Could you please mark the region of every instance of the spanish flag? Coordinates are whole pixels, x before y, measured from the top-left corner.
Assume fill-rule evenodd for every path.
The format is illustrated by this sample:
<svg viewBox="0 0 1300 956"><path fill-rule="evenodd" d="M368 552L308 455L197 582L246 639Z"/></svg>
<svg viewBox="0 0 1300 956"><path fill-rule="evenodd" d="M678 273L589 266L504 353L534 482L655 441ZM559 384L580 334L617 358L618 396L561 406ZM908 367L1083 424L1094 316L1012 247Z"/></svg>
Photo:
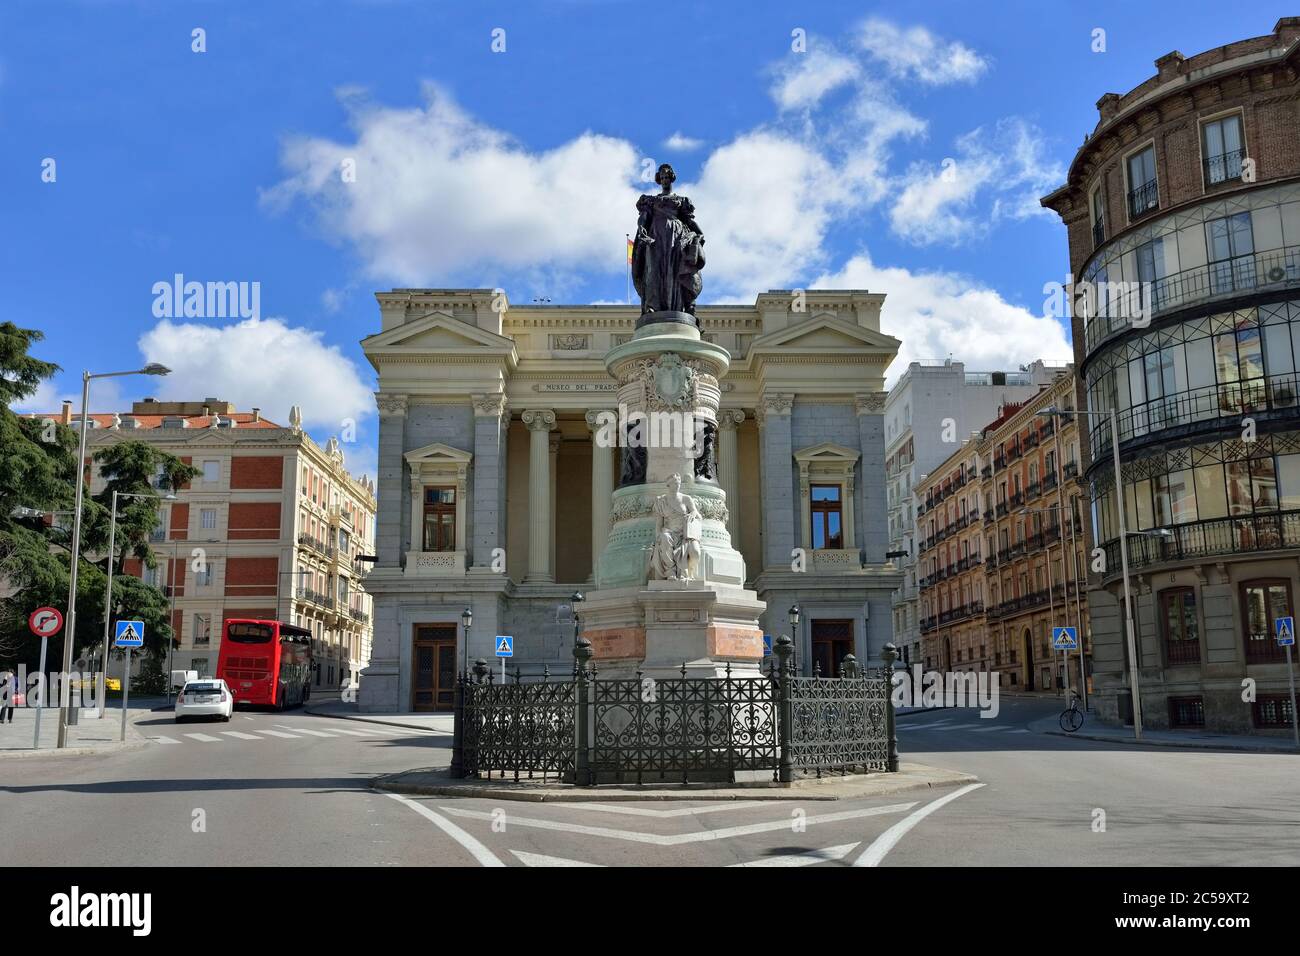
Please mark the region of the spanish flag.
<svg viewBox="0 0 1300 956"><path fill-rule="evenodd" d="M627 264L631 265L633 258L633 252L634 244L632 239L629 236L626 241L626 248Z"/></svg>

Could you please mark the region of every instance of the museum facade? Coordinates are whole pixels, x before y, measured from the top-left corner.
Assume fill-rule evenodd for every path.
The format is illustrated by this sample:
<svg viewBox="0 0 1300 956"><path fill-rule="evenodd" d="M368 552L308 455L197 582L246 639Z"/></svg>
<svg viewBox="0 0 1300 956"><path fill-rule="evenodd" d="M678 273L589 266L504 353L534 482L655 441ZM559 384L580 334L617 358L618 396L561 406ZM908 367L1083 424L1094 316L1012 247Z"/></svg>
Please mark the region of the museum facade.
<svg viewBox="0 0 1300 956"><path fill-rule="evenodd" d="M360 686L360 706L367 711L450 710L456 673L480 657L494 663L498 636L513 637L511 672L565 674L573 667L572 646L587 610L574 594L610 593L611 573L601 560L616 528L653 509L653 502L637 491L624 442L602 436L623 435L629 382L614 378L605 359L631 344L642 314L638 305L513 305L499 289L398 289L377 294L381 329L361 342L378 375L379 444L375 565L364 584L374 601L374 647ZM801 673L832 673L847 654L874 662L891 635L890 595L901 579L885 557L888 541L884 495L884 374L900 343L879 330L883 294L856 290L764 292L752 304L698 307L699 348L722 356L719 376L681 371L711 393L703 454L709 463L685 468L683 491L701 505L708 576L755 592L758 626L770 638L793 631ZM656 599L653 627L693 613L662 592ZM726 568L707 540L730 536ZM644 587L653 557L646 547ZM713 657L727 663L722 645Z"/></svg>

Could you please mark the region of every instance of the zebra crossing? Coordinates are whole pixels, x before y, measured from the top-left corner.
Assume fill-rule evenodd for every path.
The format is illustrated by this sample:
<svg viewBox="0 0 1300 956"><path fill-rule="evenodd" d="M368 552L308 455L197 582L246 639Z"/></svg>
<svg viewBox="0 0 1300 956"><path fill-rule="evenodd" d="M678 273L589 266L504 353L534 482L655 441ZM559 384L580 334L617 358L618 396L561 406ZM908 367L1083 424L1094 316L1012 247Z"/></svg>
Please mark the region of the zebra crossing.
<svg viewBox="0 0 1300 956"><path fill-rule="evenodd" d="M230 743L261 741L272 739L297 740L327 738L337 739L356 738L373 740L416 737L435 737L441 734L408 728L383 729L378 727L354 728L341 727L334 724L326 724L319 728L309 728L285 724L276 724L272 727L258 727L240 730L183 731L179 729L169 734L147 734L147 739L160 745Z"/></svg>
<svg viewBox="0 0 1300 956"><path fill-rule="evenodd" d="M970 733L998 733L1012 735L1019 735L1032 733L1027 728L1015 727L1005 724L995 724L983 719L977 719L973 721L965 721L952 718L945 718L937 721L913 724L909 722L900 722L898 726L899 732L941 730L945 732Z"/></svg>

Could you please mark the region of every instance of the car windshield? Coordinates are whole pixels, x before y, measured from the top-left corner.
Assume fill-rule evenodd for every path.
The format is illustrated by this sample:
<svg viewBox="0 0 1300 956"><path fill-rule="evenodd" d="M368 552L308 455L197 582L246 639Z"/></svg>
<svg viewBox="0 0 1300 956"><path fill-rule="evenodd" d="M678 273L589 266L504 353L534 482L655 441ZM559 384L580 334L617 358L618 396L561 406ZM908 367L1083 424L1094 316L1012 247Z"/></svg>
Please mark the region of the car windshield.
<svg viewBox="0 0 1300 956"><path fill-rule="evenodd" d="M201 682L197 683L190 683L185 686L184 693L215 693L221 690L220 684L214 682Z"/></svg>

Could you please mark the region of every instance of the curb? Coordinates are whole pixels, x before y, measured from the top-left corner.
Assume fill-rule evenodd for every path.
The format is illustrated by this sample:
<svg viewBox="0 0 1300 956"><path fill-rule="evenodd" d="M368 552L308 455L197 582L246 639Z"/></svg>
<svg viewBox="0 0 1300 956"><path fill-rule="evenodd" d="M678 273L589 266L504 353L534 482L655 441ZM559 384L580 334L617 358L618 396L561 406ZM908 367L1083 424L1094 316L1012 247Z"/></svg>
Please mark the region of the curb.
<svg viewBox="0 0 1300 956"><path fill-rule="evenodd" d="M1293 755L1297 753L1296 748L1282 749L1235 743L1218 743L1194 741L1175 741L1144 739L1139 741L1078 732L1068 733L1061 730L1044 729L1035 732L1047 735L1132 746L1147 746L1195 750L1224 751Z"/></svg>
<svg viewBox="0 0 1300 956"><path fill-rule="evenodd" d="M725 787L705 783L681 785L671 788L613 789L609 787L558 789L561 785L553 784L543 787L502 781L495 785L480 783L458 784L450 782L443 784L403 783L400 778L408 774L430 771L407 771L375 778L371 783L372 789L401 794L551 803L705 801L832 801L856 799L979 782L976 775L919 765L908 765L916 769L900 771L906 778L875 779L872 787L849 793L817 793L816 788L844 781L842 777L788 784L742 784ZM870 774L863 778L885 778L885 774ZM445 774L447 770L439 768L431 772Z"/></svg>
<svg viewBox="0 0 1300 956"><path fill-rule="evenodd" d="M56 748L0 750L0 760L24 758L59 756L90 756L117 753L145 748L151 743L147 738L133 741L116 742L96 747L72 747L60 749Z"/></svg>

